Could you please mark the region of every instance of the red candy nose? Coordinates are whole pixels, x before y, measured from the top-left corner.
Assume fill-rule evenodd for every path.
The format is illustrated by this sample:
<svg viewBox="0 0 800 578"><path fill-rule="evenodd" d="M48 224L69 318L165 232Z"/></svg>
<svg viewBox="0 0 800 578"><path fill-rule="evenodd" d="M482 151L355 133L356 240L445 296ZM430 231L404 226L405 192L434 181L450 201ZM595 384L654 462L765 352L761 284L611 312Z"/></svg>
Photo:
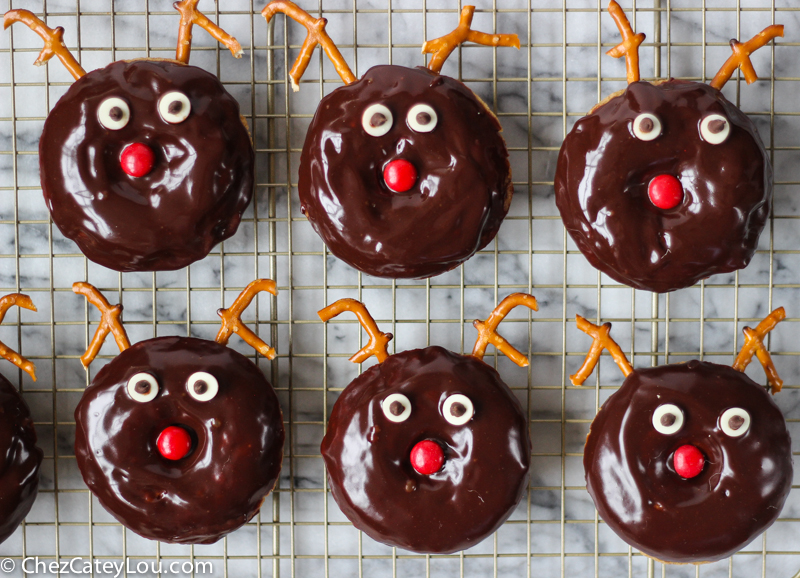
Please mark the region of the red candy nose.
<svg viewBox="0 0 800 578"><path fill-rule="evenodd" d="M171 460L179 460L188 455L192 445L192 441L190 435L184 428L177 426L169 426L162 431L158 438L157 443L159 451L164 458Z"/></svg>
<svg viewBox="0 0 800 578"><path fill-rule="evenodd" d="M383 176L387 185L392 191L401 193L407 191L413 187L417 180L418 174L416 169L412 163L403 159L398 159L392 161L385 166Z"/></svg>
<svg viewBox="0 0 800 578"><path fill-rule="evenodd" d="M663 174L651 179L648 191L651 202L657 207L664 210L672 209L678 206L682 202L684 195L682 185L676 177L667 174Z"/></svg>
<svg viewBox="0 0 800 578"><path fill-rule="evenodd" d="M412 449L410 455L411 464L418 473L425 475L429 475L435 473L440 470L444 461L444 453L439 444L429 440L424 440L416 444Z"/></svg>
<svg viewBox="0 0 800 578"><path fill-rule="evenodd" d="M705 462L705 457L701 451L692 445L684 445L675 450L673 461L675 470L683 479L689 479L698 475L703 469Z"/></svg>
<svg viewBox="0 0 800 578"><path fill-rule="evenodd" d="M134 143L127 146L123 151L120 158L121 167L129 176L136 177L141 177L147 175L152 169L155 163L155 155L152 149L147 145L140 143Z"/></svg>

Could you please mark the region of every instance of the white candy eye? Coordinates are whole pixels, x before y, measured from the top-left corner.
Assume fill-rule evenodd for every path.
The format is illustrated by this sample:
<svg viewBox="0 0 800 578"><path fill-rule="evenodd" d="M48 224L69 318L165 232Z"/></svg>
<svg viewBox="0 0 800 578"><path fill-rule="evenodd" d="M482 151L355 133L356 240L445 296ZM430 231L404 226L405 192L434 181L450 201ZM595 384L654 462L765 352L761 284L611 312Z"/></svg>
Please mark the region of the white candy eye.
<svg viewBox="0 0 800 578"><path fill-rule="evenodd" d="M391 422L399 423L407 420L411 413L411 404L407 397L402 394L396 393L388 396L383 400L381 405L384 414Z"/></svg>
<svg viewBox="0 0 800 578"><path fill-rule="evenodd" d="M633 120L633 132L636 137L644 141L652 141L660 135L662 130L662 126L660 120L655 115L648 113L641 113Z"/></svg>
<svg viewBox="0 0 800 578"><path fill-rule="evenodd" d="M703 118L700 124L700 129L701 137L707 142L711 144L720 144L726 140L730 133L730 123L724 116L717 114L712 114Z"/></svg>
<svg viewBox="0 0 800 578"><path fill-rule="evenodd" d="M203 402L208 401L214 398L218 392L219 388L218 382L216 378L210 374L205 372L194 372L189 378L187 382L187 389L190 395L195 399Z"/></svg>
<svg viewBox="0 0 800 578"><path fill-rule="evenodd" d="M743 409L739 408L731 408L722 413L720 420L720 426L724 433L731 437L739 437L746 433L749 429L751 421L749 413Z"/></svg>
<svg viewBox="0 0 800 578"><path fill-rule="evenodd" d="M153 400L157 395L159 391L159 386L157 381L153 375L144 372L136 374L129 379L127 386L128 393L135 401L143 403Z"/></svg>
<svg viewBox="0 0 800 578"><path fill-rule="evenodd" d="M110 130L119 130L123 128L128 124L130 117L130 112L129 105L123 99L116 97L111 97L106 99L99 105L97 113L99 122L106 128Z"/></svg>
<svg viewBox="0 0 800 578"><path fill-rule="evenodd" d="M434 109L430 106L426 104L417 104L410 109L407 116L407 121L410 128L416 132L423 132L421 133L431 132L437 126L438 117Z"/></svg>
<svg viewBox="0 0 800 578"><path fill-rule="evenodd" d="M653 415L652 422L655 429L660 433L666 435L674 434L680 430L683 424L684 419L684 415L681 409L672 404L663 404L656 409Z"/></svg>
<svg viewBox="0 0 800 578"><path fill-rule="evenodd" d="M173 124L177 124L183 122L188 116L191 111L191 104L187 96L181 92L173 91L165 94L159 99L158 106L158 110L162 118L167 122Z"/></svg>
<svg viewBox="0 0 800 578"><path fill-rule="evenodd" d="M393 123L393 117L391 111L385 106L381 104L372 104L364 112L362 118L362 125L365 131L370 135L376 137L382 136L389 132Z"/></svg>
<svg viewBox="0 0 800 578"><path fill-rule="evenodd" d="M460 394L454 394L445 399L442 410L445 419L452 425L463 425L472 419L474 412L474 407L470 399L464 395Z"/></svg>

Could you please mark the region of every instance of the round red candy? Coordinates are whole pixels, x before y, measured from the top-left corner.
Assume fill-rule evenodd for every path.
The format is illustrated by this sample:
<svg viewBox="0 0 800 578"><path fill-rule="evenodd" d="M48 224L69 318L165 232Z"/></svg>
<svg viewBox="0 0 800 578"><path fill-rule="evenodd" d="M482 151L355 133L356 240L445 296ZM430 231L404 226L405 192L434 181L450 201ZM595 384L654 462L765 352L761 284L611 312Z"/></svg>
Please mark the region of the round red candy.
<svg viewBox="0 0 800 578"><path fill-rule="evenodd" d="M172 460L179 460L185 457L190 452L192 444L191 436L185 429L179 426L169 426L162 431L157 440L157 446L162 456L167 459Z"/></svg>
<svg viewBox="0 0 800 578"><path fill-rule="evenodd" d="M142 143L134 143L127 146L123 151L120 158L121 167L129 176L136 177L141 177L147 175L152 169L155 163L155 155L152 149L148 146Z"/></svg>
<svg viewBox="0 0 800 578"><path fill-rule="evenodd" d="M705 457L699 449L692 445L687 444L680 447L676 450L673 458L674 468L677 473L684 479L690 479L700 474L704 467L705 463Z"/></svg>
<svg viewBox="0 0 800 578"><path fill-rule="evenodd" d="M648 189L649 198L654 205L660 209L667 210L675 208L682 202L684 195L682 184L676 177L667 174L663 174L651 179Z"/></svg>
<svg viewBox="0 0 800 578"><path fill-rule="evenodd" d="M412 449L410 456L411 464L418 473L425 475L429 475L438 472L441 468L444 462L444 453L440 445L430 440L425 440L417 443Z"/></svg>
<svg viewBox="0 0 800 578"><path fill-rule="evenodd" d="M408 191L413 187L417 180L418 174L416 169L412 163L403 159L396 159L387 164L384 169L384 180L386 184L392 191L400 193Z"/></svg>

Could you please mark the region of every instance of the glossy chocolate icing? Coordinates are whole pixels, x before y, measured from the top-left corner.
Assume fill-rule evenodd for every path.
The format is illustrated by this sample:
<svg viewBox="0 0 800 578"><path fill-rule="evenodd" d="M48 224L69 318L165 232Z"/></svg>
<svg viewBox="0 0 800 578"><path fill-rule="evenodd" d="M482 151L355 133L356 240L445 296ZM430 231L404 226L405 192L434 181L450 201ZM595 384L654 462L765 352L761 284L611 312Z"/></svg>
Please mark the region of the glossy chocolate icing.
<svg viewBox="0 0 800 578"><path fill-rule="evenodd" d="M577 122L561 147L555 179L556 202L567 230L590 264L614 279L638 289L665 292L689 286L713 274L728 272L746 267L752 257L770 209L772 194L772 171L766 151L751 120L717 90L703 83L672 80L660 83L636 82ZM680 179L685 192L683 202L674 209L660 210L648 198L648 183L659 174L668 174ZM728 118L732 132L724 142L716 145L705 142L699 134L700 119L714 112ZM640 113L652 113L662 121L662 135L646 143L632 135L632 120Z"/></svg>
<svg viewBox="0 0 800 578"><path fill-rule="evenodd" d="M790 490L792 478L791 443L784 418L769 394L744 374L729 367L698 361L682 364L635 370L604 404L591 426L584 452L587 488L603 520L626 542L650 556L666 562L689 563L715 561L729 556L746 545L776 520ZM706 457L705 468L696 478L683 479L673 470L672 453L683 444L695 445ZM660 404L674 404L684 412L684 424L677 433L666 435L657 432L652 423L653 412ZM739 438L728 437L720 428L719 419L725 410L734 407L745 409L751 417L750 429Z"/></svg>
<svg viewBox="0 0 800 578"><path fill-rule="evenodd" d="M0 543L6 540L16 529L31 509L38 492L39 478L39 470L43 455L42 450L36 446L37 439L29 408L14 386L4 377L0 375L0 451L4 458L0 464Z"/></svg>
<svg viewBox="0 0 800 578"><path fill-rule="evenodd" d="M40 144L40 172L45 199L56 225L65 236L75 241L89 259L117 271L174 270L205 257L214 245L234 234L254 191L254 152L237 103L212 73L173 61L136 60L115 62L78 79L58 102L45 122ZM155 152L155 168L144 177L130 177L120 166L121 151L130 143L145 143ZM101 102L111 96L122 98L130 105L130 122L120 130L106 130L98 120L97 109ZM184 93L191 103L191 115L180 124L169 124L160 117L157 107L159 96L174 90Z"/></svg>
<svg viewBox="0 0 800 578"><path fill-rule="evenodd" d="M474 546L493 532L509 517L527 487L530 456L530 442L526 419L515 397L492 367L474 358L455 354L438 346L395 354L361 374L343 392L334 406L321 449L328 471L332 494L342 511L357 527L379 542L417 552L448 553ZM441 470L431 475L417 474L410 462L410 451L416 443L429 438L444 448L445 462ZM456 426L447 422L441 413L444 400L453 393L465 394L474 404L474 417L464 425ZM410 400L411 416L401 424L388 421L381 408L381 402L391 393L402 393Z"/></svg>
<svg viewBox="0 0 800 578"><path fill-rule="evenodd" d="M281 468L284 437L282 415L274 390L258 368L245 357L231 349L211 341L190 338L164 337L139 342L126 350L101 369L80 400L74 415L77 423L75 453L84 480L103 506L126 527L147 538L176 543L212 543L252 519L276 482ZM160 433L171 424L188 429L195 445L188 456L175 462L161 456L155 444ZM161 388L156 399L143 403L132 400L127 390L127 381L138 372L148 372L156 378ZM210 372L220 384L215 398L201 403L188 395L186 381L196 371Z"/></svg>
<svg viewBox="0 0 800 578"><path fill-rule="evenodd" d="M395 66L375 66L354 83L337 89L322 99L309 128L300 161L299 192L303 212L334 255L363 272L374 276L394 278L422 278L438 275L459 265L493 240L507 212L513 191L508 157L499 122L482 101L460 81L424 69ZM419 176L415 185L405 193L392 192L383 181L383 168L394 159L404 159L414 164ZM383 137L368 136L362 125L362 116L367 106L377 103L387 106L393 115L393 127ZM414 132L405 120L411 107L419 103L431 105L439 118L432 132Z"/></svg>

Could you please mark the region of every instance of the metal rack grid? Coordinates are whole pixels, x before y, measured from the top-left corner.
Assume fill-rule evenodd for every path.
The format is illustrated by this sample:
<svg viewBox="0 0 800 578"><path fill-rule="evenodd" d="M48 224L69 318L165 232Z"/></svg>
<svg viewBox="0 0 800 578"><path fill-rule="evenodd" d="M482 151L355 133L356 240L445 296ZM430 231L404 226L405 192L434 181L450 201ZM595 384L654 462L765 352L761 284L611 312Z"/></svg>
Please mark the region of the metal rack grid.
<svg viewBox="0 0 800 578"><path fill-rule="evenodd" d="M299 93L292 95L286 73L302 41L302 29L279 18L268 28L259 13L265 1L240 0L200 6L245 45L246 57L238 63L197 30L192 62L217 73L243 106L257 148L257 196L238 233L205 260L179 273L117 274L91 264L51 225L38 183L36 144L46 113L71 82L57 63L36 72L29 66L39 49L38 38L16 26L0 38L0 205L0 290L32 293L40 313L10 312L0 335L37 363L40 379L36 384L4 365L1 371L20 387L33 410L45 458L40 496L21 531L0 547L0 554L18 561L39 554L46 561L77 556L104 561L129 556L134 561L210 560L218 576L579 576L791 576L800 565L800 496L796 484L779 522L765 536L726 562L697 567L661 566L615 540L587 502L580 469L582 440L598 407L622 381L613 366L601 362L594 387L574 388L566 380L589 346L570 322L575 313L617 324L615 335L638 366L702 357L729 363L741 342L741 325L755 322L774 305L786 304L790 317L776 332L770 346L788 387L777 400L788 415L796 446L800 437L795 401L800 393L800 349L793 338L800 273L792 274L798 214L790 199L800 180L791 163L800 147L792 145L791 133L800 111L790 97L800 74L792 71L793 36L800 12L789 0L634 0L632 24L649 35L643 49L643 79L670 76L708 80L728 53L724 37L751 35L773 21L787 23L787 38L754 58L763 81L745 91L737 75L724 92L756 120L775 164L776 204L758 254L749 268L664 297L619 287L587 266L561 226L552 198L553 164L563 136L590 105L624 85L624 65L602 54L619 40L600 0L495 0L477 3L476 28L519 33L523 50L463 47L442 71L464 80L496 111L506 131L515 177L515 202L497 240L460 269L429 281L399 282L371 279L336 263L302 217L296 199L297 159L306 127L319 98L340 84L323 55L315 56ZM277 278L280 295L253 306L250 320L278 349L277 361L256 360L280 393L287 429L286 457L280 486L249 525L214 546L178 547L141 540L115 523L91 497L78 475L72 450L74 404L100 364L85 375L77 359L96 324L97 314L70 293L71 281L87 278L126 306L126 325L133 341L171 333L211 337L216 329L215 305L228 303L251 278L261 276ZM528 410L534 442L532 486L512 519L493 537L468 552L450 556L419 556L382 547L352 529L329 495L318 447L333 400L359 369L345 362L363 339L354 321L341 320L323 327L313 313L339 296L364 299L383 328L394 332L396 351L435 343L464 351L474 338L467 321L485 316L499 299L516 289L536 294L543 308L531 317L520 313L504 324L504 332L533 362L523 371L498 356L492 360ZM124 57L167 56L173 51L177 20L168 0L7 0L6 7L28 7L48 21L65 27L65 41L88 70ZM300 4L331 19L329 30L358 77L372 63L422 64L420 42L450 30L462 5L444 0L403 1L322 0ZM105 345L102 359L114 357L113 345ZM747 373L763 383L763 377L752 367ZM724 29L721 38L708 24Z"/></svg>

